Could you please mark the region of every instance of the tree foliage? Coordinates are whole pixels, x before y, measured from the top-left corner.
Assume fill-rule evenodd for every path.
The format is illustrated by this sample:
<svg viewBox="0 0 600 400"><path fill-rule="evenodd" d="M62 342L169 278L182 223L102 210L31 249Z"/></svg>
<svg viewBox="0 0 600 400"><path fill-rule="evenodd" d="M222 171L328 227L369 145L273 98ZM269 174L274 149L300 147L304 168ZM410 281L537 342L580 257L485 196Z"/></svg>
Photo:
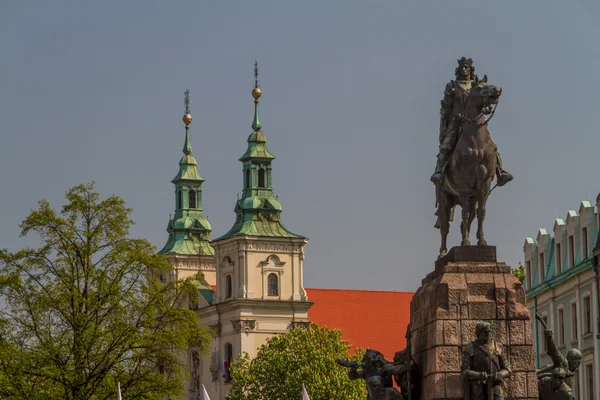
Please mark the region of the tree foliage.
<svg viewBox="0 0 600 400"><path fill-rule="evenodd" d="M363 380L349 380L346 369L336 364L335 360L339 358L350 359L349 354L350 345L341 339L342 332L313 324L310 328L295 328L288 332L272 337L259 349L256 357L251 361L247 353L233 361L231 366L232 384L227 400L244 400L300 399L302 395L301 389L303 382L312 400L342 400L364 399L366 395L366 388ZM352 360L359 361L365 351L357 351Z"/></svg>
<svg viewBox="0 0 600 400"><path fill-rule="evenodd" d="M93 183L74 187L66 192L66 203L58 214L45 199L20 225L22 236L32 233L40 235L42 246L36 249L27 248L14 253L0 249L0 294L6 301L6 307L0 311L0 398L19 399L117 399L117 381L121 384L124 399L153 399L182 395L184 372L180 355L193 346L205 351L210 339L210 331L200 326L194 312L180 306L186 294L185 284L177 282L163 282L171 267L163 257L155 254L155 250L147 240L129 238L131 211L119 197L113 195L101 201Z"/></svg>
<svg viewBox="0 0 600 400"><path fill-rule="evenodd" d="M512 274L518 278L521 283L524 283L525 277L525 267L521 264L523 263L519 262L519 267L511 270Z"/></svg>

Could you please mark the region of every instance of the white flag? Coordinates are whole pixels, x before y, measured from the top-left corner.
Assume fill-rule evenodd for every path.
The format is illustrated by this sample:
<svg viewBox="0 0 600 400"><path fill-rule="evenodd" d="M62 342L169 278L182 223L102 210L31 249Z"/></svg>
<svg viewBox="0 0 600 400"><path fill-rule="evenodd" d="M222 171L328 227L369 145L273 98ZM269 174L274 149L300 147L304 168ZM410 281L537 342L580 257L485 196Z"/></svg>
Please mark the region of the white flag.
<svg viewBox="0 0 600 400"><path fill-rule="evenodd" d="M120 386L120 382L118 382L118 400L122 400L121 390Z"/></svg>
<svg viewBox="0 0 600 400"><path fill-rule="evenodd" d="M306 390L304 383L302 385L302 400L310 400L309 396Z"/></svg>
<svg viewBox="0 0 600 400"><path fill-rule="evenodd" d="M204 385L202 383L202 395L201 400L210 400L210 398Z"/></svg>

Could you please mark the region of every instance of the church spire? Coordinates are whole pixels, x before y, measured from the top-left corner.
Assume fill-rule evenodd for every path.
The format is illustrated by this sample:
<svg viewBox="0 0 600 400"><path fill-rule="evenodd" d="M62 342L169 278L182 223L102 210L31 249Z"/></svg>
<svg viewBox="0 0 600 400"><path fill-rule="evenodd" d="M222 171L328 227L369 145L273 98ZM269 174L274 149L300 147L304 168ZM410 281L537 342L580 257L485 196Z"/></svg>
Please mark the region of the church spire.
<svg viewBox="0 0 600 400"><path fill-rule="evenodd" d="M202 184L204 180L197 170L197 160L193 157L189 130L192 119L189 108L190 102L190 92L186 89L184 99L185 113L182 119L185 125L185 140L183 150L184 154L179 163L179 170L172 182L175 186L175 201L176 205L174 216L170 219L167 229L169 236L168 242L158 254L205 255L213 255L214 251L210 244L210 236L211 228L210 224L203 214L202 201Z"/></svg>
<svg viewBox="0 0 600 400"><path fill-rule="evenodd" d="M219 240L235 236L259 236L297 238L303 237L287 230L283 225L280 219L280 214L282 210L280 202L273 194L272 181L272 169L271 162L276 158L267 150L266 138L262 132L262 125L259 120L258 113L258 105L262 92L259 85L258 70L258 64L255 60L254 69L254 88L251 93L254 100L255 111L252 126L253 131L247 139L248 146L246 151L239 160L243 163L243 188L242 195L236 203L235 211L237 215L234 225L228 233L215 240Z"/></svg>

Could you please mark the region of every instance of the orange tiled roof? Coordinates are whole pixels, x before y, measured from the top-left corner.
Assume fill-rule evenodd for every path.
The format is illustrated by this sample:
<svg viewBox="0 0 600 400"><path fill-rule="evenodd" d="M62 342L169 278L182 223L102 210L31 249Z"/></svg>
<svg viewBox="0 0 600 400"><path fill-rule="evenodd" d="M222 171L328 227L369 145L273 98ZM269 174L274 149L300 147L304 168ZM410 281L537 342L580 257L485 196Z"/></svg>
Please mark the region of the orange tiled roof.
<svg viewBox="0 0 600 400"><path fill-rule="evenodd" d="M327 289L312 289L306 288L308 299L315 303L308 311L309 320L320 325L328 325L343 332L342 338L350 343L354 347L375 349L383 353L387 360L391 361L396 351L404 349L406 343L405 336L407 327L410 320L410 301L415 293L409 292L375 291L359 290Z"/></svg>

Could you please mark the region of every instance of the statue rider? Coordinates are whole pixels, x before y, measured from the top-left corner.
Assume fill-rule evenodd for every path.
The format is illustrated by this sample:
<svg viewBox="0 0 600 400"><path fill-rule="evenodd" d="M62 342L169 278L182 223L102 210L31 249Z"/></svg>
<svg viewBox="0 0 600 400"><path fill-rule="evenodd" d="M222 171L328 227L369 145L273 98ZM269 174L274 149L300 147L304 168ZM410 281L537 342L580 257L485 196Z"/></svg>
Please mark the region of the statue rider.
<svg viewBox="0 0 600 400"><path fill-rule="evenodd" d="M435 174L434 172L430 180L436 184L441 183L446 166L450 156L456 145L460 134L461 117L465 110L466 100L471 87L478 83L478 78L475 74L475 70L472 59L463 57L458 62L458 66L455 70L456 80L452 80L446 85L440 111L440 130L439 137L440 145ZM502 186L511 181L514 177L502 168L502 161L497 150L497 146L494 144L497 161L497 172L498 186ZM482 111L488 115L492 110L488 107Z"/></svg>

